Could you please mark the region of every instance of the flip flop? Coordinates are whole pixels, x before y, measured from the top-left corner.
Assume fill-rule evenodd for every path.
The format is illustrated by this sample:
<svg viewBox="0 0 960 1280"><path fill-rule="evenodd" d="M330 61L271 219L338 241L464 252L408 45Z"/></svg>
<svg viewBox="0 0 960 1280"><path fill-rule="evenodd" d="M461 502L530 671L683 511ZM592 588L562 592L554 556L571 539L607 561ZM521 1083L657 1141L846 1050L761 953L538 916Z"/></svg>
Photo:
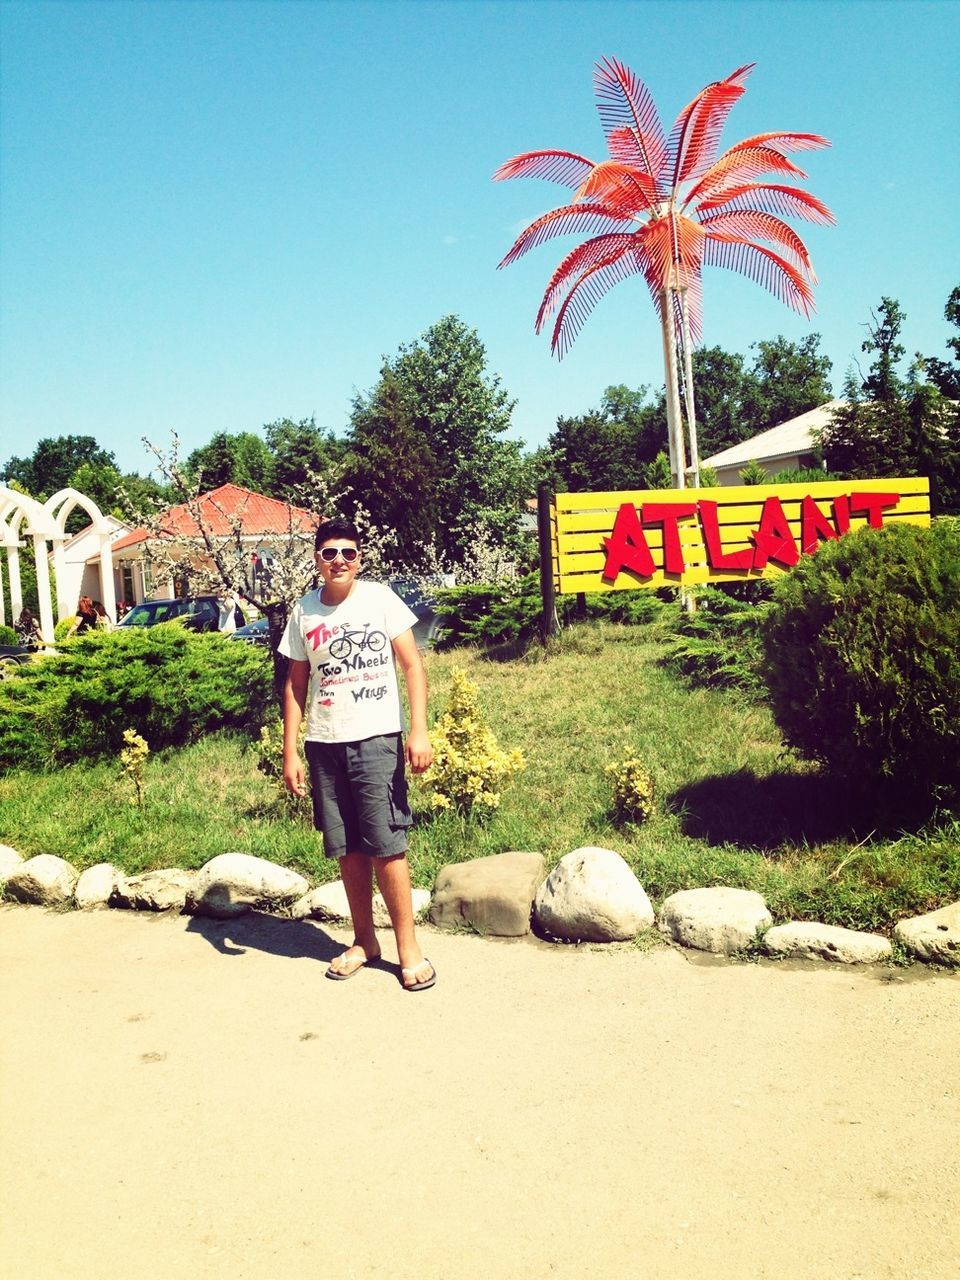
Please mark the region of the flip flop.
<svg viewBox="0 0 960 1280"><path fill-rule="evenodd" d="M339 961L341 961L348 955L346 950L334 958L331 964L325 972L325 977L338 981L348 980L356 975L364 966L381 958L379 953L371 956L366 956L347 971L343 972L332 967Z"/></svg>
<svg viewBox="0 0 960 1280"><path fill-rule="evenodd" d="M422 961L411 968L401 968L401 975L415 974L426 965L430 965L431 973L428 978L420 982L409 984L402 982L403 990L410 992L416 992L431 988L437 982L437 972L428 958L424 957Z"/></svg>

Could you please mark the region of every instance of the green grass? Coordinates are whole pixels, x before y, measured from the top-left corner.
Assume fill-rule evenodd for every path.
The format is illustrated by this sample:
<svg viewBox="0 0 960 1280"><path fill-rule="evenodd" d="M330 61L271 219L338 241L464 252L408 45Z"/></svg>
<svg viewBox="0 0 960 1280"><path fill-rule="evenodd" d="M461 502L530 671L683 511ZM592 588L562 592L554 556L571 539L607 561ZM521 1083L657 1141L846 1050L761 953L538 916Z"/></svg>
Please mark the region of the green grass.
<svg viewBox="0 0 960 1280"><path fill-rule="evenodd" d="M420 785L411 784L415 817L409 850L415 883L428 889L442 864L509 850L540 850L550 866L575 847L590 844L616 849L631 865L656 905L675 889L721 884L757 889L778 921L799 917L887 932L897 920L960 898L960 825L952 819L919 835L873 834L866 818L848 810L843 793L784 751L766 705L733 690L689 689L661 664L666 639L656 629L587 624L567 631L545 655L539 648L511 661L492 661L479 651L462 649L428 655L432 717L442 712L455 665L479 685L479 702L503 747L521 747L529 765L505 790L500 808L485 824L466 823L449 814L434 814ZM0 782L0 839L27 855L45 851L69 858L78 868L109 860L129 873L162 866L197 867L219 852L250 852L299 869L315 883L337 877L337 865L321 858L313 831L276 810L274 785L257 770L258 747L234 736L218 735L196 745L149 759L142 810L116 764L76 765L49 774L9 775ZM634 754L644 761L656 784L656 813L641 827L614 825L606 764Z"/></svg>

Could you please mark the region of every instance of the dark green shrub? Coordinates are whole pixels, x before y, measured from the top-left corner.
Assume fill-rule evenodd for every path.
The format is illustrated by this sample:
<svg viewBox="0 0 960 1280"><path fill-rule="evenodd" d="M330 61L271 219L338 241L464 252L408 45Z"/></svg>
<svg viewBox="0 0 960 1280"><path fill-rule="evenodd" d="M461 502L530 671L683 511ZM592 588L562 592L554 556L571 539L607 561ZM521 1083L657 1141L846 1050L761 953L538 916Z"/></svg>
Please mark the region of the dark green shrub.
<svg viewBox="0 0 960 1280"><path fill-rule="evenodd" d="M960 533L949 521L935 521L930 529L903 525L861 532L824 545L779 581L763 635L765 673L776 719L786 741L876 801L878 817L923 816L937 805L954 803L960 793Z"/></svg>
<svg viewBox="0 0 960 1280"><path fill-rule="evenodd" d="M173 623L150 628L87 633L63 644L60 652L25 667L17 680L0 683L0 768L40 768L64 762L115 754L123 747L123 731L131 727L146 739L152 751L192 741L219 728L253 732L263 722L272 700L270 662L263 650L216 635L196 635Z"/></svg>
<svg viewBox="0 0 960 1280"><path fill-rule="evenodd" d="M679 610L672 626L678 637L664 653L663 663L695 686L742 689L754 693L761 692L765 687L761 670L762 652L760 633L769 604L741 598L736 594L714 587L702 587L696 592L697 610L692 614Z"/></svg>
<svg viewBox="0 0 960 1280"><path fill-rule="evenodd" d="M12 627L0 624L0 645L12 646L18 644L18 639L16 631Z"/></svg>
<svg viewBox="0 0 960 1280"><path fill-rule="evenodd" d="M523 645L539 633L542 606L539 571L511 583L450 588L437 591L436 611L441 623L436 647L448 648L463 644L493 645ZM575 595L558 596L555 606L562 626L582 619L641 625L657 621L666 604L651 591L632 591L586 593L585 607L581 607Z"/></svg>

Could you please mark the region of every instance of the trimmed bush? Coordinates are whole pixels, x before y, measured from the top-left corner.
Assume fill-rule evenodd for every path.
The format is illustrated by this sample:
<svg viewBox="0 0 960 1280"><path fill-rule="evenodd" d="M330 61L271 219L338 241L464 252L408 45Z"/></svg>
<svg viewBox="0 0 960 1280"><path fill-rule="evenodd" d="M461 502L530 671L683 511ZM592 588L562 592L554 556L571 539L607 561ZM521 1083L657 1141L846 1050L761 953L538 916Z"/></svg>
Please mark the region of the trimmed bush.
<svg viewBox="0 0 960 1280"><path fill-rule="evenodd" d="M0 645L13 646L19 643L18 637L14 628L4 625L0 625Z"/></svg>
<svg viewBox="0 0 960 1280"><path fill-rule="evenodd" d="M262 650L216 635L197 635L172 622L147 629L122 629L111 633L92 631L65 643L61 651L24 667L18 679L0 684L0 767L40 769L69 761L117 755L124 745L124 729L133 728L147 740L152 751L189 742L221 728L255 733L272 705L270 659Z"/></svg>
<svg viewBox="0 0 960 1280"><path fill-rule="evenodd" d="M875 804L878 817L924 816L939 804L952 804L960 795L960 533L950 521L937 521L928 529L906 525L863 531L824 545L779 581L763 633L764 668L776 720L786 740L806 757L818 760Z"/></svg>

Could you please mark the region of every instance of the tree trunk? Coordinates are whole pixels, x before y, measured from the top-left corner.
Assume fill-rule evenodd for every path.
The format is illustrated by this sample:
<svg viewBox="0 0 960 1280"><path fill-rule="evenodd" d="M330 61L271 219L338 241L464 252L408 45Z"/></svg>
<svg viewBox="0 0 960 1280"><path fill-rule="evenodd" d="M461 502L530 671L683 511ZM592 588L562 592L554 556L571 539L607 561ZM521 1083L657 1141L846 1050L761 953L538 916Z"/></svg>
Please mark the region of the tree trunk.
<svg viewBox="0 0 960 1280"><path fill-rule="evenodd" d="M685 461L679 391L679 383L673 312L672 290L666 288L661 292L662 330L665 372L666 405L670 451L670 464L674 488L685 488Z"/></svg>

